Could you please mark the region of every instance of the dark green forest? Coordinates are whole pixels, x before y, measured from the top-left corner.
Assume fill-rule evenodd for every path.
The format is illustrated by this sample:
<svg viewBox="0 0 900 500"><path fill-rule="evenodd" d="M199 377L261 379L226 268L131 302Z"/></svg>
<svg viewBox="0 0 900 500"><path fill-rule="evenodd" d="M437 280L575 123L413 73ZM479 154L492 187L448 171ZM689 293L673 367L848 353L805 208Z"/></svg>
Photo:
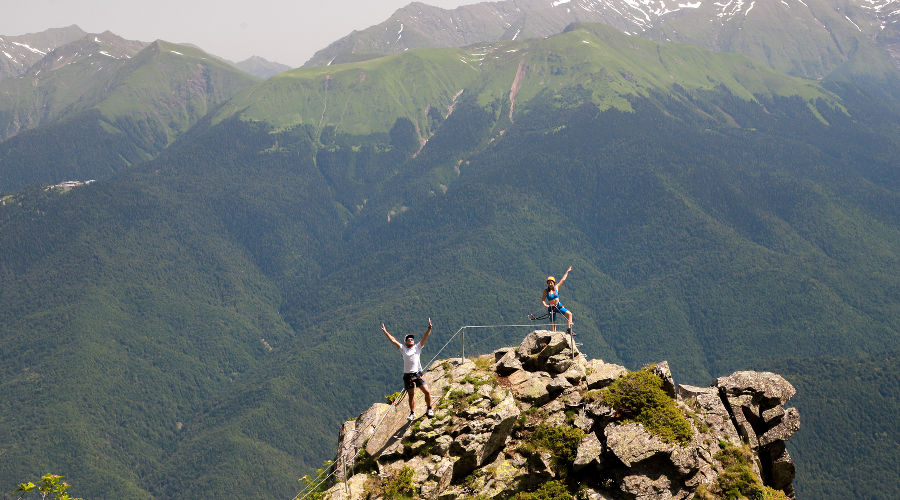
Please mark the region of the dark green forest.
<svg viewBox="0 0 900 500"><path fill-rule="evenodd" d="M631 98L632 112L597 108L582 87L538 95L512 124L507 99L485 107L465 96L452 114L431 116L436 133L419 152L415 128L400 118L391 131L362 138L305 125L279 130L236 117L195 127L155 159L88 186L60 193L35 184L3 197L0 215L0 452L0 486L11 491L18 482L52 469L73 483L71 493L89 498L289 498L303 488L297 479L334 455L338 425L398 389L398 357L378 329L383 320L392 331L421 333L429 316L437 327L427 351L434 354L461 325L517 324L539 308L544 276L574 268L562 290L586 354L633 368L668 359L677 382L703 385L739 369L772 369L795 384L804 427L788 445L798 464L796 485L800 498L897 498L897 352L900 348L900 133L900 108L887 95L834 85L847 110L821 105L819 117L798 96L745 100L720 89ZM482 352L519 341L526 331L512 329L470 340ZM95 164L108 165L107 151L97 147Z"/></svg>

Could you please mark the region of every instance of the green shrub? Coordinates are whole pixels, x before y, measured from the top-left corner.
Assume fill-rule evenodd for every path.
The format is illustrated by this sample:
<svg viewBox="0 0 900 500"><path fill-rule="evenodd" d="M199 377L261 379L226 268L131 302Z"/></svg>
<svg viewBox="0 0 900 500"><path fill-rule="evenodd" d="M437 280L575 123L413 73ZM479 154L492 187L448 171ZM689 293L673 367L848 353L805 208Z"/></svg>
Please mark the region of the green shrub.
<svg viewBox="0 0 900 500"><path fill-rule="evenodd" d="M541 423L527 439L524 444L523 451L531 453L546 451L551 454L554 470L562 477L567 476L577 455L578 445L584 437L584 433L581 429L574 427L555 427Z"/></svg>
<svg viewBox="0 0 900 500"><path fill-rule="evenodd" d="M752 452L747 444L740 447L724 442L720 442L722 450L713 457L722 464L723 470L719 471L716 486L716 492L709 491L705 486L698 489L694 498L700 500L719 500L723 499L732 500L746 499L751 500L787 500L787 496L783 492L764 485L757 474L752 471Z"/></svg>
<svg viewBox="0 0 900 500"><path fill-rule="evenodd" d="M414 470L408 466L404 466L396 475L384 480L383 485L383 498L388 499L401 499L414 498L418 494L417 489L413 486L412 482L414 474Z"/></svg>
<svg viewBox="0 0 900 500"><path fill-rule="evenodd" d="M83 500L81 499L72 497L65 491L71 486L62 480L62 476L54 474L45 474L39 483L35 484L33 482L21 483L14 493L22 493L19 499L24 499L29 493L36 493L42 500Z"/></svg>
<svg viewBox="0 0 900 500"><path fill-rule="evenodd" d="M624 419L640 423L651 433L668 443L688 443L694 435L689 423L676 405L674 400L663 391L663 382L660 377L648 371L641 370L629 373L602 390L600 397L601 401L615 409Z"/></svg>
<svg viewBox="0 0 900 500"><path fill-rule="evenodd" d="M515 500L571 500L574 496L563 482L558 480L545 482L536 490L532 492L520 492L512 498Z"/></svg>

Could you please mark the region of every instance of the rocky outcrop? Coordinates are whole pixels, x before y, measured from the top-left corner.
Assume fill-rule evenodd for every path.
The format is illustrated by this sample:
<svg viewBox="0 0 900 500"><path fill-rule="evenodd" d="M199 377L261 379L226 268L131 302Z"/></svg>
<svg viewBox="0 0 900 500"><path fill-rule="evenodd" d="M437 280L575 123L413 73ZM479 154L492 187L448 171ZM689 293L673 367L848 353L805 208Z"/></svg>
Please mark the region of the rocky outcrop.
<svg viewBox="0 0 900 500"><path fill-rule="evenodd" d="M624 367L599 360L588 360L572 346L572 339L562 332L534 331L517 347L504 348L476 359L450 359L436 362L425 376L436 402L435 417L406 421L407 404L377 404L342 426L331 486L325 493L325 499L379 498L401 490L420 498L448 499L461 497L506 498L518 492L553 487L581 498L610 499L657 499L722 498L724 469L736 467L734 457L746 457L746 470L757 479L757 486L782 497L793 495L794 466L784 442L800 428L797 409L782 407L796 391L782 376L763 372L739 372L718 379L709 388L675 384L666 361L643 368L644 379L653 381L655 398L648 405L668 405L685 424L674 438L653 421L634 416L634 409L610 399L612 390L627 391L638 382ZM419 413L424 412L424 401L416 400Z"/></svg>

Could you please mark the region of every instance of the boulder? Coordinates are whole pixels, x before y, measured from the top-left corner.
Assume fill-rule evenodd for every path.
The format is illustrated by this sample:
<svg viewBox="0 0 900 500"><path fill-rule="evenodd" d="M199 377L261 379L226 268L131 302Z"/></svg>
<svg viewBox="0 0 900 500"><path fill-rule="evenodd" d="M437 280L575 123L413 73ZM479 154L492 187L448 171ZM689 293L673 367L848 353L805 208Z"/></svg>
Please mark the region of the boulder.
<svg viewBox="0 0 900 500"><path fill-rule="evenodd" d="M570 345L568 336L561 332L552 332L544 330L530 333L516 350L516 354L525 369L532 371L548 371L547 363L550 358L556 355L566 352L571 356Z"/></svg>
<svg viewBox="0 0 900 500"><path fill-rule="evenodd" d="M759 446L766 446L777 441L787 441L793 434L793 433L800 429L800 420L799 411L795 408L788 408L779 422L759 437Z"/></svg>
<svg viewBox="0 0 900 500"><path fill-rule="evenodd" d="M666 394L673 398L676 398L676 393L674 381L667 361L663 361L652 365L651 364L650 371L660 377L663 381L663 386L662 388Z"/></svg>
<svg viewBox="0 0 900 500"><path fill-rule="evenodd" d="M700 387L685 385L677 385L676 392L678 400L687 404L689 408L697 413L700 419L710 427L710 432L716 436L724 437L731 442L739 442L741 438L733 424L728 410L720 397L718 388L712 387Z"/></svg>
<svg viewBox="0 0 900 500"><path fill-rule="evenodd" d="M622 463L629 467L636 463L658 455L669 454L673 451L674 447L664 442L659 438L652 435L639 423L609 424L604 431L608 448Z"/></svg>
<svg viewBox="0 0 900 500"><path fill-rule="evenodd" d="M503 376L507 376L514 372L522 369L522 363L516 356L514 350L510 350L497 362L494 368L498 375Z"/></svg>
<svg viewBox="0 0 900 500"><path fill-rule="evenodd" d="M783 441L779 441L766 448L766 452L768 456L770 476L767 483L771 487L782 490L792 490L792 482L795 477L795 467L793 461L788 452Z"/></svg>
<svg viewBox="0 0 900 500"><path fill-rule="evenodd" d="M770 372L738 371L726 377L719 377L716 381L716 385L728 396L747 394L754 396L754 400L764 409L766 409L785 404L796 392L795 388L781 376Z"/></svg>
<svg viewBox="0 0 900 500"><path fill-rule="evenodd" d="M639 474L624 476L621 485L621 490L636 499L645 500L666 500L674 498L671 492L671 481L666 475L658 475L655 479L647 475Z"/></svg>
<svg viewBox="0 0 900 500"><path fill-rule="evenodd" d="M346 481L342 481L336 484L325 492L322 498L326 500L352 500L366 498L366 490L365 486L370 476L361 473L353 476Z"/></svg>
<svg viewBox="0 0 900 500"><path fill-rule="evenodd" d="M578 446L577 455L573 463L574 471L579 471L602 456L603 450L603 446L596 434L592 433L588 433L581 441Z"/></svg>
<svg viewBox="0 0 900 500"><path fill-rule="evenodd" d="M517 399L535 406L541 406L552 400L553 396L548 388L553 379L543 372L531 373L522 370L512 374L509 378L513 392ZM529 375L525 376L519 375L520 373Z"/></svg>
<svg viewBox="0 0 900 500"><path fill-rule="evenodd" d="M392 409L391 405L376 403L363 413L355 420L344 422L339 433L338 453L335 463L336 471L336 480L343 481L347 479L344 475L344 471L352 469L355 459L365 443L375 432L375 426Z"/></svg>
<svg viewBox="0 0 900 500"><path fill-rule="evenodd" d="M736 426L741 439L749 443L754 450L759 447L758 437L753 425L752 420L758 420L755 416L754 410L758 411L758 407L752 403L752 396L748 395L742 395L740 396L730 396L725 399L729 407L730 413Z"/></svg>
<svg viewBox="0 0 900 500"><path fill-rule="evenodd" d="M546 366L548 372L557 374L565 372L575 366L575 360L568 354L558 354L551 356L547 359Z"/></svg>
<svg viewBox="0 0 900 500"><path fill-rule="evenodd" d="M781 419L785 414L785 409L780 405L773 408L763 411L761 416L764 423L768 425L775 425L775 421Z"/></svg>
<svg viewBox="0 0 900 500"><path fill-rule="evenodd" d="M585 367L586 373L585 377L587 385L589 389L600 389L605 387L614 381L626 375L628 371L625 367L618 365L604 362L600 360L592 360L587 362Z"/></svg>
<svg viewBox="0 0 900 500"><path fill-rule="evenodd" d="M451 455L458 457L453 467L453 478L459 478L464 477L480 466L504 445L520 413L513 397L510 393L506 398L476 423L469 424L468 427L472 429L478 429L479 433L465 433L458 436L451 444L449 450Z"/></svg>

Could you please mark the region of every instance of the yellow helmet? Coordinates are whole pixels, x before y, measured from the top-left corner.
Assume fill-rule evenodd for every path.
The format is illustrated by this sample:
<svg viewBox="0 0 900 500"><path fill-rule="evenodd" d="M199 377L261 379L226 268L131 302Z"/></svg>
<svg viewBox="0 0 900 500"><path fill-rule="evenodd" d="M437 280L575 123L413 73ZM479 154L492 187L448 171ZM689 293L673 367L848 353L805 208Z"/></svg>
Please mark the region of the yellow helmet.
<svg viewBox="0 0 900 500"><path fill-rule="evenodd" d="M555 277L552 276L548 276L546 280L547 281L551 281L556 282Z"/></svg>

